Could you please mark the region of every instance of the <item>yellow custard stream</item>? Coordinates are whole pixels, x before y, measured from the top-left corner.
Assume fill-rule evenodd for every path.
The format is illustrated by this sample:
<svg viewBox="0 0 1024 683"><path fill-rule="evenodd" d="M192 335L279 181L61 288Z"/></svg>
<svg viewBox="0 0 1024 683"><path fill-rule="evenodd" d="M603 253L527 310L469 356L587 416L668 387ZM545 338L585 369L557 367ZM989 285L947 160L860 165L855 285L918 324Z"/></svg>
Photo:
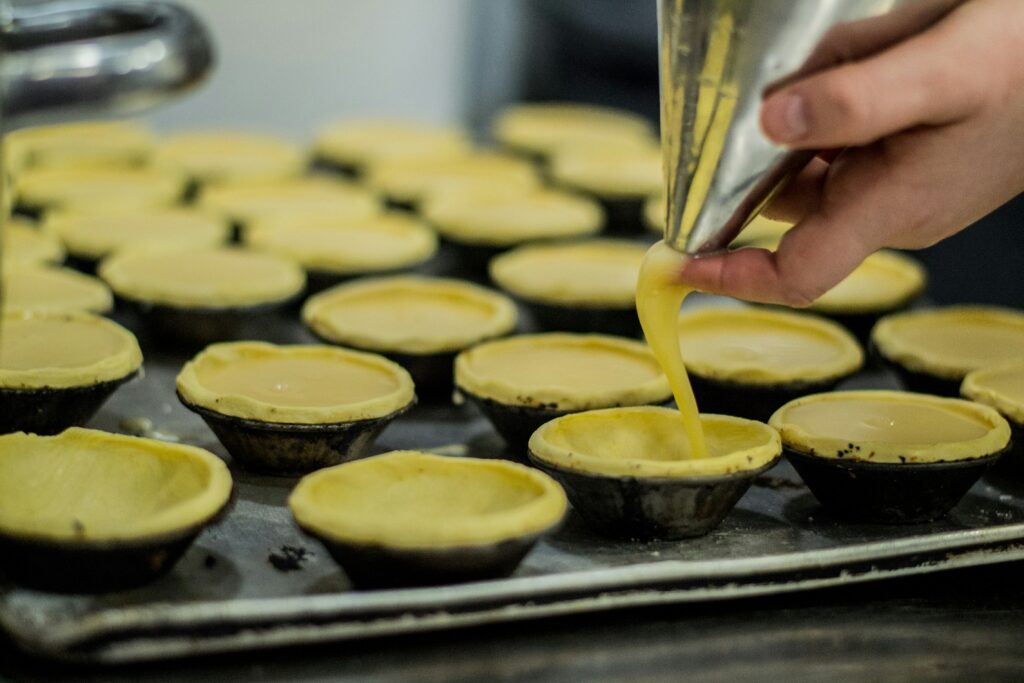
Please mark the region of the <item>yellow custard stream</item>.
<svg viewBox="0 0 1024 683"><path fill-rule="evenodd" d="M707 456L707 449L698 409L682 356L678 332L679 311L683 301L693 289L678 281L678 276L686 262L687 256L673 250L663 242L657 242L647 253L641 267L637 288L636 302L638 315L647 341L668 379L677 405L682 417L683 424L691 449L691 457L700 458Z"/></svg>

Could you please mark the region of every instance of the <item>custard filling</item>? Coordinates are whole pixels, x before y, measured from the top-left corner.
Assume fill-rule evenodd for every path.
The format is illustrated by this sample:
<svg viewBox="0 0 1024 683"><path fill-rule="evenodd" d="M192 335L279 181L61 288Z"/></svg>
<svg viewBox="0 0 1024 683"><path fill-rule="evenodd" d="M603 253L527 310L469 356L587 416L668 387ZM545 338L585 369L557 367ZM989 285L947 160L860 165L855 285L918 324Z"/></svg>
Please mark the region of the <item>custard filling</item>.
<svg viewBox="0 0 1024 683"><path fill-rule="evenodd" d="M185 176L165 169L75 168L43 168L28 171L17 177L13 186L17 202L34 207L63 208L152 208L176 204L184 195L187 182Z"/></svg>
<svg viewBox="0 0 1024 683"><path fill-rule="evenodd" d="M183 307L222 307L252 305L282 301L300 292L305 284L304 272L295 262L276 255L225 248L179 250L172 253L128 252L111 256L100 265L99 274L119 296L140 301Z"/></svg>
<svg viewBox="0 0 1024 683"><path fill-rule="evenodd" d="M9 311L56 312L83 311L98 313L108 313L113 307L112 293L102 281L69 269L35 266L25 266L6 270L3 280L3 309Z"/></svg>
<svg viewBox="0 0 1024 683"><path fill-rule="evenodd" d="M199 198L200 207L223 214L245 226L262 221L290 220L302 216L330 217L335 220L370 218L383 211L380 199L373 193L362 187L338 181L315 178L300 178L279 181L205 187Z"/></svg>
<svg viewBox="0 0 1024 683"><path fill-rule="evenodd" d="M455 363L456 385L475 395L509 404L548 408L558 410L583 410L598 407L663 402L670 396L667 380L649 349L639 342L598 335L545 334L514 337L482 344L460 354Z"/></svg>
<svg viewBox="0 0 1024 683"><path fill-rule="evenodd" d="M86 313L5 313L0 324L0 386L11 389L61 388L89 385L123 378L138 369L142 361L141 352L134 335L114 322Z"/></svg>
<svg viewBox="0 0 1024 683"><path fill-rule="evenodd" d="M693 457L704 458L708 453L698 408L683 359L677 323L682 302L694 290L680 281L680 277L688 257L673 250L664 242L658 242L650 248L642 265L637 286L636 303L638 315L647 341L669 381Z"/></svg>
<svg viewBox="0 0 1024 683"><path fill-rule="evenodd" d="M498 294L460 281L414 277L396 277L364 281L339 286L311 298L303 308L303 319L320 335L333 341L367 349L425 354L449 351L462 348L477 341L507 333L515 327L517 314L513 302Z"/></svg>
<svg viewBox="0 0 1024 683"><path fill-rule="evenodd" d="M438 160L461 156L467 153L471 147L468 135L462 130L454 127L432 126L413 122L395 121L342 121L328 126L322 131L315 144L317 153L324 158L345 164L360 166L375 162L402 159L422 159Z"/></svg>
<svg viewBox="0 0 1024 683"><path fill-rule="evenodd" d="M784 443L798 451L822 457L891 463L948 461L986 456L999 452L1009 442L1009 425L996 411L986 406L957 399L945 399L927 395L889 391L855 391L813 395L795 400L779 409L769 422L781 432Z"/></svg>
<svg viewBox="0 0 1024 683"><path fill-rule="evenodd" d="M535 188L540 184L539 176L534 166L525 160L500 154L484 152L477 152L446 159L391 159L374 164L369 170L367 182L397 201L417 202L434 192L464 183L488 181L527 188Z"/></svg>
<svg viewBox="0 0 1024 683"><path fill-rule="evenodd" d="M398 213L390 213L371 218L349 220L324 217L307 217L290 220L267 221L258 223L244 234L245 243L253 247L293 258L308 269L340 274L396 269L412 266L428 260L438 248L435 233L422 223Z"/></svg>
<svg viewBox="0 0 1024 683"><path fill-rule="evenodd" d="M262 421L307 424L350 421L382 417L408 404L413 398L413 385L408 373L395 364L379 356L323 346L278 346L257 342L240 342L211 345L184 367L177 380L178 391L188 402L225 414Z"/></svg>
<svg viewBox="0 0 1024 683"><path fill-rule="evenodd" d="M650 123L641 117L625 111L599 106L564 103L542 103L512 106L501 112L495 120L493 131L496 139L505 145L531 153L542 154L561 148L600 145L606 147L648 147L652 144L656 144Z"/></svg>
<svg viewBox="0 0 1024 683"><path fill-rule="evenodd" d="M178 134L167 138L158 145L154 157L156 163L180 168L190 175L208 183L270 180L294 177L302 173L306 164L306 156L298 146L273 137L249 133L222 131L202 131Z"/></svg>
<svg viewBox="0 0 1024 683"><path fill-rule="evenodd" d="M703 376L729 381L766 384L785 382L811 382L838 377L855 371L863 363L863 352L849 333L833 323L808 316L792 313L744 308L740 309L706 309L681 315L678 322L680 344L686 349L687 368Z"/></svg>
<svg viewBox="0 0 1024 683"><path fill-rule="evenodd" d="M490 264L490 276L501 288L525 299L558 305L605 306L632 307L635 301L636 283L645 252L645 247L631 242L607 240L593 240L584 242L552 245L526 246L496 257Z"/></svg>
<svg viewBox="0 0 1024 683"><path fill-rule="evenodd" d="M946 308L888 316L878 323L872 333L872 340L885 357L910 369L956 380L977 368L1005 363L1024 358L1024 315L1014 310L979 306L952 306Z"/></svg>
<svg viewBox="0 0 1024 683"><path fill-rule="evenodd" d="M561 468L611 476L657 477L720 476L767 466L778 458L781 451L781 442L776 431L759 422L727 416L707 415L700 416L706 451L698 456L677 411L658 407L634 407L606 409L568 415L548 422L530 438L530 451L541 461Z"/></svg>
<svg viewBox="0 0 1024 683"><path fill-rule="evenodd" d="M655 144L648 149L640 148L633 149L571 148L557 152L552 156L550 173L555 182L569 188L586 192L608 199L633 199L645 197L658 191L664 184L661 151Z"/></svg>
<svg viewBox="0 0 1024 683"><path fill-rule="evenodd" d="M224 219L189 209L168 208L144 211L59 211L48 214L43 226L61 238L70 252L79 257L97 259L119 249L130 248L167 248L176 249L212 246L226 242L230 234L230 227Z"/></svg>
<svg viewBox="0 0 1024 683"><path fill-rule="evenodd" d="M424 209L424 216L443 236L457 242L493 246L509 246L523 241L576 237L594 234L600 230L605 219L601 207L591 200L565 193L548 190L522 190L518 192L499 191L468 194L442 193L427 203Z"/></svg>
<svg viewBox="0 0 1024 683"><path fill-rule="evenodd" d="M72 542L134 540L161 534L185 533L210 519L227 503L233 482L222 460L199 448L72 427L59 435L46 437L20 433L0 435L0 533Z"/></svg>
<svg viewBox="0 0 1024 683"><path fill-rule="evenodd" d="M407 548L440 548L488 544L547 531L563 517L568 505L564 493L557 483L539 471L506 461L448 457L410 451L398 451L320 470L304 477L289 498L289 506L299 524L320 534L344 542Z"/></svg>

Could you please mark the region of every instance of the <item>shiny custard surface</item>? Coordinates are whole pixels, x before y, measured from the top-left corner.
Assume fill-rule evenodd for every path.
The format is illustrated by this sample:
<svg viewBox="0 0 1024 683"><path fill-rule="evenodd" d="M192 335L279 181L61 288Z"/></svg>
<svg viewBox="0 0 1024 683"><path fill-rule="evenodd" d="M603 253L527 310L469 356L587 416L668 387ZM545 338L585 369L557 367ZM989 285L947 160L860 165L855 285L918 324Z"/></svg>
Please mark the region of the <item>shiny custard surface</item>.
<svg viewBox="0 0 1024 683"><path fill-rule="evenodd" d="M239 394L270 405L323 407L364 401L393 392L398 388L398 382L392 374L373 366L339 362L335 359L311 357L250 357L236 359L226 364L210 364L199 371L200 381L211 391L223 394Z"/></svg>

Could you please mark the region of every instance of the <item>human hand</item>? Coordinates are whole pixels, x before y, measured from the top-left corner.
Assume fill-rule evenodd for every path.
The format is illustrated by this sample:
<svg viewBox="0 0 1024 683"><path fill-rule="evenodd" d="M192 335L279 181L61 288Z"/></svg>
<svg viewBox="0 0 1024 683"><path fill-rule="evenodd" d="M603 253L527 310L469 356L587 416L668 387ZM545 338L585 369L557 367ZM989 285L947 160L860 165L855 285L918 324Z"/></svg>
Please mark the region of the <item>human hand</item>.
<svg viewBox="0 0 1024 683"><path fill-rule="evenodd" d="M805 307L842 280L871 253L883 247L924 249L964 228L1024 190L1024 18L1022 0L925 0L883 16L838 26L828 34L801 70L769 89L762 106L761 125L768 138L792 148L832 150L815 159L768 207L767 216L796 223L774 251L750 248L690 260L681 277L698 289L754 301Z"/></svg>

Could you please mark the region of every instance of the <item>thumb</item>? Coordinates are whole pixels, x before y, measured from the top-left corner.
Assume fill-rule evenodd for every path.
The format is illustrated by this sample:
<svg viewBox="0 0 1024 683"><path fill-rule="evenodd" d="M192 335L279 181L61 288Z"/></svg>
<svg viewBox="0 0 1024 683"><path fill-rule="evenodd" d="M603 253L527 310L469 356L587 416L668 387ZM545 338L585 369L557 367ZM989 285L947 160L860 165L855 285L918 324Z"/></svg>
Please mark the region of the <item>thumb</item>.
<svg viewBox="0 0 1024 683"><path fill-rule="evenodd" d="M813 214L786 233L775 252L759 248L744 248L727 253L695 258L689 261L680 276L683 281L699 290L754 302L778 304L794 307L806 307L849 275L874 249L862 242L855 230L832 230L821 214Z"/></svg>

